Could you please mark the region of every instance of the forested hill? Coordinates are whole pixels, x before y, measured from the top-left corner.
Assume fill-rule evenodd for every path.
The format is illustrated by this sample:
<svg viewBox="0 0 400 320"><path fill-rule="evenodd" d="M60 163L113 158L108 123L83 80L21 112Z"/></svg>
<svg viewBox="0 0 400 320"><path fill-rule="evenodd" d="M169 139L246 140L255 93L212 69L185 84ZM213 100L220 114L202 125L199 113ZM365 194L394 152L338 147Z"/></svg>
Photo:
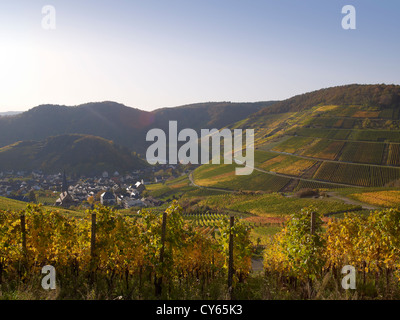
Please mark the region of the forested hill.
<svg viewBox="0 0 400 320"><path fill-rule="evenodd" d="M218 129L241 120L256 112L273 104L275 102L271 101L269 102L243 103L220 102L216 103L203 103L187 105L179 107L158 109L154 112L155 116L155 126L161 128L166 128L168 122L164 119L174 120L178 120L178 126L184 128L191 128L195 130L218 128Z"/></svg>
<svg viewBox="0 0 400 320"><path fill-rule="evenodd" d="M371 107L383 109L388 108L400 108L400 85L365 85L351 84L353 85L340 86L323 89L295 96L289 99L275 103L273 106L263 109L253 115L254 119L260 115L302 111L318 105L343 105L341 106L357 105L365 107Z"/></svg>
<svg viewBox="0 0 400 320"><path fill-rule="evenodd" d="M57 173L63 169L71 173L91 175L99 174L105 170L112 172L118 171L121 172L136 170L147 166L147 163L131 153L126 147L122 147L109 140L93 136L76 134L74 135L64 135L48 138L42 141L28 141L18 142L0 149L0 168L3 170L13 170L30 171L40 169L47 173Z"/></svg>
<svg viewBox="0 0 400 320"><path fill-rule="evenodd" d="M36 107L24 113L8 117L0 117L0 147L24 140L42 140L52 136L68 134L85 134L97 136L111 140L130 149L143 154L146 149L145 135L152 128L167 128L169 120L177 120L179 128L208 129L223 127L247 117L251 114L271 104L271 102L249 103L232 103L228 102L218 103L213 102L170 108L159 109L152 112L144 111L113 102L102 102L98 103L90 103L72 107L56 105L44 105Z"/></svg>

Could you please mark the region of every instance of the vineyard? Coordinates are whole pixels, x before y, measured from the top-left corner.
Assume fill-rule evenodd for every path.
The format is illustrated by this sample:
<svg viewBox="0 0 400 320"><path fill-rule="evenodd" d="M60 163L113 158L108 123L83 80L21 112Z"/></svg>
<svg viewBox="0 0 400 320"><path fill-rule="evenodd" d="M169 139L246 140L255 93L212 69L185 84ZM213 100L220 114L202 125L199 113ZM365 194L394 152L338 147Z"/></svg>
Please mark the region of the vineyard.
<svg viewBox="0 0 400 320"><path fill-rule="evenodd" d="M349 118L329 117L316 117L311 119L310 119L307 125L315 127L331 128L340 129L349 129L353 128L357 120Z"/></svg>
<svg viewBox="0 0 400 320"><path fill-rule="evenodd" d="M400 131L380 130L373 130L341 129L333 129L311 128L297 128L289 131L288 130L288 134L301 136L302 137L309 137L329 139L336 140L345 140L362 141L385 142L400 142Z"/></svg>
<svg viewBox="0 0 400 320"><path fill-rule="evenodd" d="M272 150L280 152L292 153L295 154L300 152L301 148L303 148L308 145L312 143L315 139L308 137L290 137L290 138L280 143L275 147Z"/></svg>
<svg viewBox="0 0 400 320"><path fill-rule="evenodd" d="M363 165L356 165L340 163L324 162L319 168L315 174L313 179L331 182L342 183L365 187L369 186L374 187L383 186L387 183L396 180L400 178L400 171L398 168L382 167L378 167Z"/></svg>
<svg viewBox="0 0 400 320"><path fill-rule="evenodd" d="M396 190L385 190L383 191L377 191L360 193L352 194L351 197L363 202L383 207L396 207L400 206L400 191Z"/></svg>
<svg viewBox="0 0 400 320"><path fill-rule="evenodd" d="M210 291L214 281L221 283L226 278L229 256L229 241L231 234L235 240L232 248L234 272L232 279L233 284L243 282L251 269L249 229L239 221L232 228L225 217L216 216L218 232L215 227L200 227L184 221L179 204L173 203L162 216L143 209L138 217L126 217L106 207L98 207L91 211L82 219L68 218L55 211L44 210L42 206L29 206L22 212L4 211L0 213L0 245L2 249L0 259L0 281L2 285L31 281L44 265L53 265L57 271L57 278L62 288L67 287L73 296L80 296L80 286L90 283L94 289L104 286L100 298L116 293L131 298L148 298L161 297L170 299L183 298L184 293L204 298Z"/></svg>
<svg viewBox="0 0 400 320"><path fill-rule="evenodd" d="M308 181L300 180L298 184L294 190L297 191L303 189L316 189L325 190L329 189L344 188L340 186L332 184L319 182L315 181Z"/></svg>
<svg viewBox="0 0 400 320"><path fill-rule="evenodd" d="M397 131L374 130L373 130L352 130L352 131L348 138L349 140L366 141L377 141L400 142L400 133L397 129Z"/></svg>
<svg viewBox="0 0 400 320"><path fill-rule="evenodd" d="M344 147L340 161L349 162L363 163L374 164L378 164L378 165L382 163L383 155L385 148L385 144L381 143L371 143L351 142L347 142L345 147Z"/></svg>
<svg viewBox="0 0 400 320"><path fill-rule="evenodd" d="M323 228L321 218L313 208L308 208L294 214L283 230L272 238L264 253L264 266L266 274L278 278L293 290L300 285L306 290L302 291L303 298L315 298L316 292L313 288L316 283L325 283L325 287L339 277L340 270L346 265L352 265L357 270L357 285L358 299L364 296L377 297L381 295L391 296L397 291L400 278L400 232L398 226L400 222L400 211L396 209L388 209L373 212L367 217L363 217L353 214L348 214L342 219L333 219Z"/></svg>
<svg viewBox="0 0 400 320"><path fill-rule="evenodd" d="M223 219L227 219L228 216L226 214L216 213L192 213L188 214L184 214L183 217L186 220L190 221L194 226L205 227L216 227L220 224Z"/></svg>
<svg viewBox="0 0 400 320"><path fill-rule="evenodd" d="M400 144L390 144L389 147L389 151L387 164L389 165L400 166Z"/></svg>
<svg viewBox="0 0 400 320"><path fill-rule="evenodd" d="M338 141L332 141L324 139L320 140L316 143L310 146L304 151L300 154L305 156L318 158L330 160L335 160L337 156L337 155L342 149L345 143L346 142Z"/></svg>
<svg viewBox="0 0 400 320"><path fill-rule="evenodd" d="M233 263L232 291L240 297L256 297L258 292L263 299L284 298L300 299L341 298L344 293L337 288L341 278L340 269L347 264L357 269L357 290L351 292L361 298L395 297L399 295L400 267L400 211L396 209L386 209L372 212L365 216L347 213L341 219L321 217L330 205L332 211L338 208L336 202L328 202L318 208L305 201L301 205L288 202L285 207L289 214L276 217L259 215L271 229L260 228L255 217L249 217L257 236L263 236L263 273L251 274L251 258L254 247L251 240L260 242L250 235L250 229L241 219L230 225L226 213L183 214L180 206L175 201L162 216L143 209L136 217L123 216L107 207L96 207L81 218L69 218L55 211L49 211L40 206L29 205L24 211L2 211L0 215L0 287L3 292L37 280L43 265L53 265L57 271L58 298L63 299L107 299L118 296L128 299L224 299L229 298L229 260ZM206 201L210 204L215 203L232 204L237 209L242 209L250 195L220 195ZM259 198L246 208L262 203L261 207L274 203L284 205L276 195L252 195ZM229 239L234 239L231 247Z"/></svg>
<svg viewBox="0 0 400 320"><path fill-rule="evenodd" d="M382 163L383 161L386 143L375 143L347 141L337 141L326 139L313 139L305 137L292 137L273 148L274 151L291 153L307 157L331 160L337 160L345 162L350 162L381 165L387 163ZM399 149L398 144L390 144L388 165L396 165L398 161Z"/></svg>
<svg viewBox="0 0 400 320"><path fill-rule="evenodd" d="M306 172L309 168L316 164L316 161L308 160L295 157L287 155L278 155L271 159L260 164L259 167L260 168L267 171L279 173L292 176L300 176Z"/></svg>
<svg viewBox="0 0 400 320"><path fill-rule="evenodd" d="M257 190L277 192L290 182L290 178L282 177L257 171L255 170L249 175L240 176L235 174L235 165L221 165L217 166L213 165L203 165L194 171L195 183L201 186L217 188L229 190L240 190L245 186L245 190L259 191Z"/></svg>
<svg viewBox="0 0 400 320"><path fill-rule="evenodd" d="M295 135L307 137L321 138L339 140L347 140L349 135L351 134L352 130L336 129L330 129L308 128L297 128L292 130L288 133Z"/></svg>
<svg viewBox="0 0 400 320"><path fill-rule="evenodd" d="M255 222L262 221L264 217L277 217L288 216L293 212L299 211L305 207L312 206L316 207L321 214L326 215L331 215L337 212L353 211L354 210L360 209L358 206L345 204L341 202L329 199L312 199L292 197L288 198L276 193L270 194L227 194L207 197L199 202L200 205L206 206L223 211L224 210L232 210L232 211L256 215L253 220Z"/></svg>

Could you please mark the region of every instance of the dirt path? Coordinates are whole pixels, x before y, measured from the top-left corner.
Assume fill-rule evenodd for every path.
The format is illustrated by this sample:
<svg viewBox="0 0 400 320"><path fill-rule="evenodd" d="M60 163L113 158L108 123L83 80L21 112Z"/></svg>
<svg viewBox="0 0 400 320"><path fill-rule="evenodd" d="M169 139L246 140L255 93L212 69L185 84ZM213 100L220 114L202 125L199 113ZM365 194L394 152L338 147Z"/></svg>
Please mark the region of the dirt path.
<svg viewBox="0 0 400 320"><path fill-rule="evenodd" d="M252 259L252 271L254 272L258 272L263 270L263 259Z"/></svg>
<svg viewBox="0 0 400 320"><path fill-rule="evenodd" d="M363 209L368 210L376 210L381 208L365 203L340 195L335 192L328 192L327 194L332 198L340 200L347 204L354 205L360 205Z"/></svg>

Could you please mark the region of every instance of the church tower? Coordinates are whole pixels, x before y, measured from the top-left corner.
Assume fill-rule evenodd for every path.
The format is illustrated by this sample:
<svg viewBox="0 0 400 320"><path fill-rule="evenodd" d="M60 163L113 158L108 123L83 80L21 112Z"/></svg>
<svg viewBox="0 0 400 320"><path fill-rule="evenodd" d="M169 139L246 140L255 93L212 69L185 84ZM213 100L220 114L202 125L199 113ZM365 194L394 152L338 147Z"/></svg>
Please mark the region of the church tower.
<svg viewBox="0 0 400 320"><path fill-rule="evenodd" d="M65 170L64 169L63 177L62 188L60 196L57 200L55 204L56 206L60 206L68 208L69 207L72 205L76 205L77 203L77 201L73 199L73 197L69 194L68 189L69 188L65 172Z"/></svg>
<svg viewBox="0 0 400 320"><path fill-rule="evenodd" d="M64 169L63 177L62 188L61 192L63 193L66 192L68 193L68 187L69 189L68 183L66 177L65 171Z"/></svg>

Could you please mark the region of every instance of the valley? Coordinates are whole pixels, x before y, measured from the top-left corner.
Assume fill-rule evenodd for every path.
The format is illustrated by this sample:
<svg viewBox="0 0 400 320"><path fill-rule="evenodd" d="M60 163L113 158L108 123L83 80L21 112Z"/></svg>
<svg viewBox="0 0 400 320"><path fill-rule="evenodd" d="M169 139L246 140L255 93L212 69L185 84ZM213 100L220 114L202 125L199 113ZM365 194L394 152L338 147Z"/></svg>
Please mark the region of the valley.
<svg viewBox="0 0 400 320"><path fill-rule="evenodd" d="M288 274L303 286L315 263L327 260L330 265L342 263L342 252L348 252L354 263L362 267L364 256L351 248L367 242L371 233L378 239L364 249L371 264L380 264L373 270L382 277L381 265L397 270L387 263L396 253L381 258L373 249L385 245L385 232L395 224L400 201L400 86L380 85L350 85L319 90L276 102L244 103L210 103L163 109L149 113L110 102L72 107L56 106L42 106L15 116L0 117L9 134L0 141L4 146L0 148L0 189L4 197L0 197L0 212L14 224L18 224L17 212L24 212L29 219L43 219L44 223L62 222L58 227L71 225L73 237L81 237L75 250L86 259L80 263L89 265L88 234L94 211L100 220L101 237L110 247L102 247L102 268L123 274L128 266L121 252L129 252L133 270L125 280L129 287L129 278L142 282L142 271L151 276L159 270L153 254L159 250L159 237L166 212L171 224L167 230L169 245L168 276L178 281L187 281L196 288L196 271L202 274L203 287L209 286L214 264L218 265L220 279L225 278L228 220L234 216L237 235L237 280L243 287L263 276L261 271L269 271L267 278L283 287ZM236 175L237 164L178 164L150 165L145 159L145 133L154 128L168 129L168 123L178 120L182 128L192 126L195 133L202 129L255 129L254 171L249 175ZM290 250L279 249L303 244L297 252L310 245L310 229L311 237L316 236L328 245L315 244L312 249L323 251L317 261L313 253L304 260L311 264L294 271L296 260L284 255ZM14 125L27 122L31 131L11 130ZM176 237L188 240L188 252ZM115 265L105 258L114 255L119 262ZM182 273L174 274L175 258ZM338 237L339 228L352 236ZM136 245L128 250L126 242L133 239ZM354 244L342 239L354 239L364 237ZM57 232L58 241L70 241ZM195 297L205 297L204 288ZM62 179L61 172L66 170L69 176ZM60 126L54 126L54 119L60 119ZM132 235L127 241L123 232ZM67 179L73 184L65 188ZM19 201L17 197L25 197L25 202ZM322 281L317 273L314 279ZM374 273L367 275L373 281ZM146 297L155 297L147 292Z"/></svg>

